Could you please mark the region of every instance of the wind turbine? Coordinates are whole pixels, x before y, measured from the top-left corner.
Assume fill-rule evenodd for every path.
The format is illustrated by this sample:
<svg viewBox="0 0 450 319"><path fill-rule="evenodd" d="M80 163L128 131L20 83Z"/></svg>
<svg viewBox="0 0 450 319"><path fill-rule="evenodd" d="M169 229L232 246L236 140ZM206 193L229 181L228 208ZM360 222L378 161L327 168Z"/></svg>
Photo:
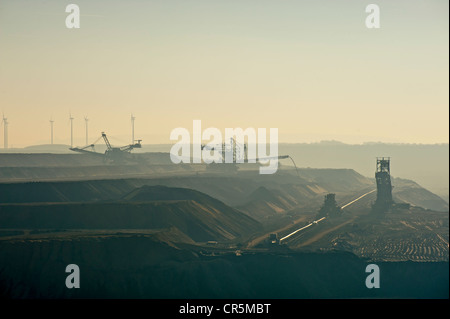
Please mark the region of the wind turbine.
<svg viewBox="0 0 450 319"><path fill-rule="evenodd" d="M9 122L7 121L7 117L6 119L3 112L2 114L2 123L4 127L4 148L7 149L8 147L8 126Z"/></svg>
<svg viewBox="0 0 450 319"><path fill-rule="evenodd" d="M131 114L131 118L132 130L132 143L130 144L134 144L135 140L134 139L134 126L135 116L134 118L133 114Z"/></svg>
<svg viewBox="0 0 450 319"><path fill-rule="evenodd" d="M88 124L89 118L88 120L87 116L84 117L85 121L86 137L86 145L88 145Z"/></svg>
<svg viewBox="0 0 450 319"><path fill-rule="evenodd" d="M51 127L51 143L53 146L53 125L54 121L51 116L50 122L49 120Z"/></svg>
<svg viewBox="0 0 450 319"><path fill-rule="evenodd" d="M73 148L73 122L74 118L72 116L70 112L69 114L69 118L71 129L71 148Z"/></svg>

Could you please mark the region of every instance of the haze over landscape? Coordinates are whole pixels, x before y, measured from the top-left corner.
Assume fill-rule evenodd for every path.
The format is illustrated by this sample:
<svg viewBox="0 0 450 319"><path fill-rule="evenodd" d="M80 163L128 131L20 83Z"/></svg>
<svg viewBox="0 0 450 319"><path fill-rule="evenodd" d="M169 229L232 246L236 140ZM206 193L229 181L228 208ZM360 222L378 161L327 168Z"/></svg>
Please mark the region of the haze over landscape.
<svg viewBox="0 0 450 319"><path fill-rule="evenodd" d="M66 28L67 1L44 1L6 0L0 2L0 182L0 298L15 299L106 298L195 299L199 298L306 299L351 298L448 299L449 295L449 5L447 1L379 1L381 28L369 29L366 24L366 1L177 0L167 1L75 0L80 9L80 28ZM278 128L277 154L248 156L252 143L235 139L194 143L193 123L201 119L202 129L214 128L223 133L226 128ZM171 131L184 127L189 133L188 149L217 153L221 163L195 162L193 151L182 164L173 162ZM368 287L366 266L375 263L381 270L381 287ZM81 287L69 287L66 266L76 264L81 270ZM265 162L278 161L276 172L260 174Z"/></svg>

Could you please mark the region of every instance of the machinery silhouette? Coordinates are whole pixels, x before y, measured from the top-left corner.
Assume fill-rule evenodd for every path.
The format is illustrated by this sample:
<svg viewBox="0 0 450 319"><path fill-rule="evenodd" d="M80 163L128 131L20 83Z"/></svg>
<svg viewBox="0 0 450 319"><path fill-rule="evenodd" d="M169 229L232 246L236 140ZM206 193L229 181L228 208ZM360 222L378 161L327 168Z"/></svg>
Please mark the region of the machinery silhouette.
<svg viewBox="0 0 450 319"><path fill-rule="evenodd" d="M375 176L377 185L377 197L375 202L372 207L374 212L383 213L388 211L394 204L392 196L392 188L390 173L390 157L378 157L377 160L377 164Z"/></svg>
<svg viewBox="0 0 450 319"><path fill-rule="evenodd" d="M90 154L103 157L104 162L111 162L115 163L119 162L123 162L127 160L133 160L130 156L130 152L135 148L141 148L141 140L136 140L136 143L123 146L119 147L113 147L106 136L105 132L102 132L102 135L93 143L80 148L76 147L69 148L70 150L81 153ZM104 153L100 153L95 151L95 145L101 138L105 141L106 149Z"/></svg>

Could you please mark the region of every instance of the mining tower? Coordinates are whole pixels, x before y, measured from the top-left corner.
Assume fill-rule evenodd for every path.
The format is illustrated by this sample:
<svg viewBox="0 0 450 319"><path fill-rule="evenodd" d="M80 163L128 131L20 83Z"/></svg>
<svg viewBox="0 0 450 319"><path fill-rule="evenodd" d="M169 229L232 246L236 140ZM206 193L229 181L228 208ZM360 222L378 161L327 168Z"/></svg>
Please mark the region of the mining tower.
<svg viewBox="0 0 450 319"><path fill-rule="evenodd" d="M383 213L388 211L392 207L393 203L392 194L392 187L390 173L390 157L378 157L375 176L377 185L377 197L375 202L372 208L375 212Z"/></svg>

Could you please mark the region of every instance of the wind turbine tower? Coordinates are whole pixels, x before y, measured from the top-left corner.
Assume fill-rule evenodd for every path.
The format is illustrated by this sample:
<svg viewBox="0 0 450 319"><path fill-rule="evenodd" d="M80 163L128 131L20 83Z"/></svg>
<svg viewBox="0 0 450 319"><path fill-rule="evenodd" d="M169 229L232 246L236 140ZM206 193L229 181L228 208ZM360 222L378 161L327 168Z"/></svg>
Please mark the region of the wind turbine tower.
<svg viewBox="0 0 450 319"><path fill-rule="evenodd" d="M89 120L86 116L84 117L85 121L86 137L86 145L88 145L88 122Z"/></svg>
<svg viewBox="0 0 450 319"><path fill-rule="evenodd" d="M71 131L71 148L73 148L73 122L74 118L70 115L72 114L70 112L69 116Z"/></svg>
<svg viewBox="0 0 450 319"><path fill-rule="evenodd" d="M134 118L133 114L131 114L131 118L132 130L132 142L130 143L134 144L135 141L134 136L134 126L135 116Z"/></svg>
<svg viewBox="0 0 450 319"><path fill-rule="evenodd" d="M53 121L51 117L50 121L51 129L51 143L53 146L53 127L54 119Z"/></svg>
<svg viewBox="0 0 450 319"><path fill-rule="evenodd" d="M6 119L3 113L3 115L2 121L4 128L4 148L7 149L8 147L8 126L9 122L7 121L7 117Z"/></svg>

